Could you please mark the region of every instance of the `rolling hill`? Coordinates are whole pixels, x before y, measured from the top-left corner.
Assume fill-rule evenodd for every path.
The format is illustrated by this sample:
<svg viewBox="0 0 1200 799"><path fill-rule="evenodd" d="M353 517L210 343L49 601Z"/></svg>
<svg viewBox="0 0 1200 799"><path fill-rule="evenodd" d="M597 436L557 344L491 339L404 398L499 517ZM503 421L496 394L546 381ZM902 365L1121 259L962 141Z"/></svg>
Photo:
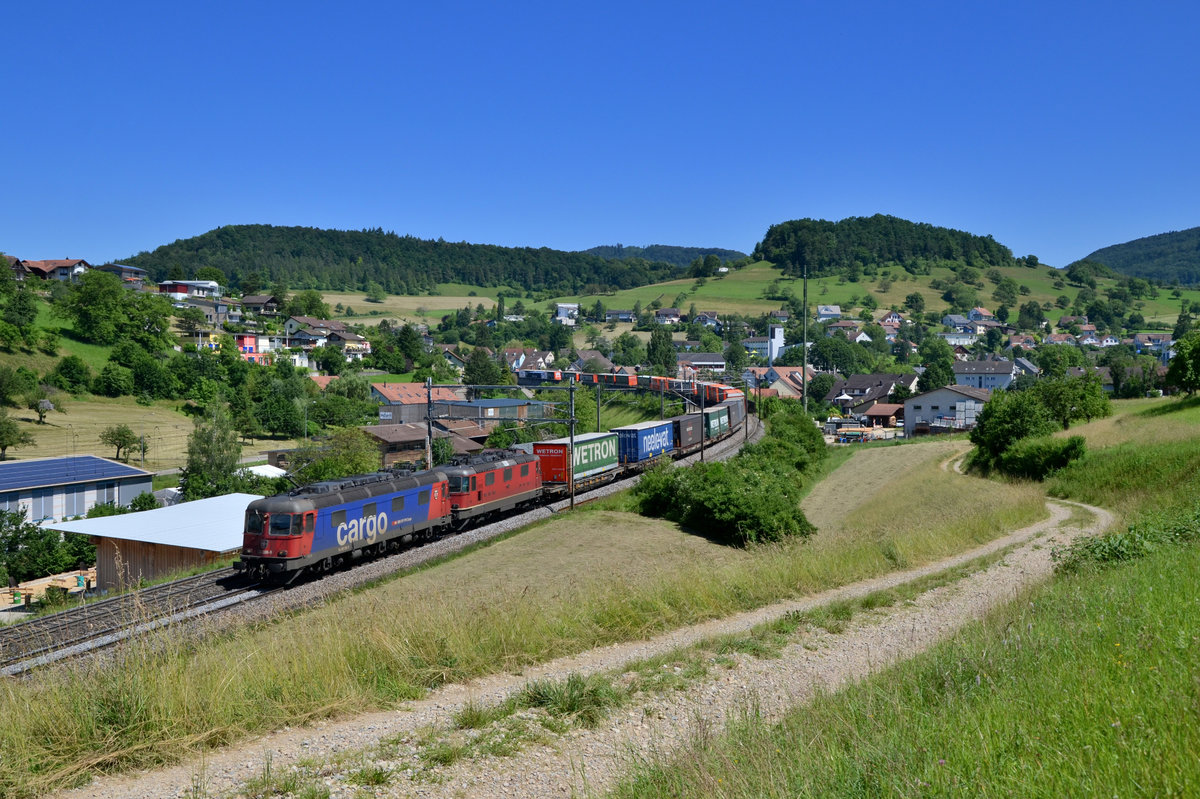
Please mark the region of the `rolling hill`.
<svg viewBox="0 0 1200 799"><path fill-rule="evenodd" d="M1088 255L1085 260L1097 261L1122 274L1161 281L1165 283L1193 286L1200 285L1200 226L1184 230L1169 232L1137 239L1097 250Z"/></svg>

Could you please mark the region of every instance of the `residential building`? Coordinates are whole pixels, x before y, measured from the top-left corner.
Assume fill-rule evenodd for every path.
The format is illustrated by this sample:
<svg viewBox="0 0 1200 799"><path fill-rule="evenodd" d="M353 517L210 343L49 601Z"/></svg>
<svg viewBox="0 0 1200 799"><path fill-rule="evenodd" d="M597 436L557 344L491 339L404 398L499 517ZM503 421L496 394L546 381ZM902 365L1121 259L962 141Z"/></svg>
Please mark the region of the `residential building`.
<svg viewBox="0 0 1200 799"><path fill-rule="evenodd" d="M803 366L769 366L767 367L749 367L743 371L741 376L748 387L757 393L760 389L773 391L772 396L802 398L805 384ZM810 382L816 373L811 365L808 369L808 378Z"/></svg>
<svg viewBox="0 0 1200 799"><path fill-rule="evenodd" d="M841 320L830 323L826 328L826 336L830 337L837 333L842 333L848 340L858 333L859 329L858 323L848 320Z"/></svg>
<svg viewBox="0 0 1200 799"><path fill-rule="evenodd" d="M576 326L580 312L580 307L578 303L557 303L552 320L555 323L567 326Z"/></svg>
<svg viewBox="0 0 1200 799"><path fill-rule="evenodd" d="M273 317L279 314L280 303L274 295L266 294L254 294L243 296L241 301L244 313L259 316Z"/></svg>
<svg viewBox="0 0 1200 799"><path fill-rule="evenodd" d="M577 354L577 358L567 367L573 371L581 372L594 370L599 373L610 373L615 365L604 354L597 350L579 350Z"/></svg>
<svg viewBox="0 0 1200 799"><path fill-rule="evenodd" d="M994 390L1007 388L1021 371L1014 362L1006 359L987 359L989 360L955 361L952 366L956 385Z"/></svg>
<svg viewBox="0 0 1200 799"><path fill-rule="evenodd" d="M1009 337L1007 346L1008 350L1020 346L1023 350L1032 350L1038 346L1038 342L1033 336L1025 334L1014 334Z"/></svg>
<svg viewBox="0 0 1200 799"><path fill-rule="evenodd" d="M967 316L968 320L973 322L990 321L994 321L995 317L990 311L985 308L980 307L976 307L969 310Z"/></svg>
<svg viewBox="0 0 1200 799"><path fill-rule="evenodd" d="M138 267L119 264L104 264L93 268L97 270L107 272L115 275L125 283L134 286L139 286L145 282L148 278L149 274L148 270Z"/></svg>
<svg viewBox="0 0 1200 799"><path fill-rule="evenodd" d="M945 326L961 332L975 332L975 327L971 320L964 316L959 314L947 314L942 318L941 323Z"/></svg>
<svg viewBox="0 0 1200 799"><path fill-rule="evenodd" d="M180 300L174 302L176 308L196 308L202 312L206 323L213 327L219 327L228 322L239 325L243 320L241 305L236 300L230 301L217 297L185 296Z"/></svg>
<svg viewBox="0 0 1200 799"><path fill-rule="evenodd" d="M655 322L661 324L678 324L681 320L681 314L677 308L661 308L655 311Z"/></svg>
<svg viewBox="0 0 1200 799"><path fill-rule="evenodd" d="M335 330L330 332L327 338L327 344L342 351L347 360L360 360L371 353L371 344L369 340L362 336L352 332Z"/></svg>
<svg viewBox="0 0 1200 799"><path fill-rule="evenodd" d="M636 318L632 310L619 309L605 310L605 322L615 322L628 323L635 322Z"/></svg>
<svg viewBox="0 0 1200 799"><path fill-rule="evenodd" d="M173 302L182 302L190 298L218 298L222 296L222 289L216 281L206 280L202 281L192 280L169 280L158 283L158 292L167 295Z"/></svg>
<svg viewBox="0 0 1200 799"><path fill-rule="evenodd" d="M837 321L841 316L841 310L839 305L818 305L816 321L820 323L831 321Z"/></svg>
<svg viewBox="0 0 1200 799"><path fill-rule="evenodd" d="M904 428L906 437L936 433L954 432L973 429L980 413L991 394L991 390L965 386L953 385L932 390L909 398L904 401Z"/></svg>
<svg viewBox="0 0 1200 799"><path fill-rule="evenodd" d="M978 336L974 333L966 333L959 331L943 332L935 334L946 341L951 347L969 347L974 345L978 340Z"/></svg>
<svg viewBox="0 0 1200 799"><path fill-rule="evenodd" d="M515 372L522 369L535 370L543 370L551 367L555 360L555 353L551 351L542 351L530 348L522 349L506 349L502 351L501 356L504 362L511 372Z"/></svg>
<svg viewBox="0 0 1200 799"><path fill-rule="evenodd" d="M75 281L92 266L82 259L61 259L59 260L23 260L19 263L24 274L37 277L46 280Z"/></svg>
<svg viewBox="0 0 1200 799"><path fill-rule="evenodd" d="M863 414L878 402L887 402L889 396L898 388L902 388L910 392L915 391L919 376L914 373L907 374L885 374L851 375L844 379L837 380L823 400L842 408L843 413Z"/></svg>
<svg viewBox="0 0 1200 799"><path fill-rule="evenodd" d="M1139 333L1134 336L1133 342L1135 350L1139 355L1145 353L1159 355L1169 353L1173 343L1171 333Z"/></svg>
<svg viewBox="0 0 1200 799"><path fill-rule="evenodd" d="M695 320L689 320L689 322L694 321L719 333L722 331L722 324L717 313L712 311L701 311L696 314Z"/></svg>

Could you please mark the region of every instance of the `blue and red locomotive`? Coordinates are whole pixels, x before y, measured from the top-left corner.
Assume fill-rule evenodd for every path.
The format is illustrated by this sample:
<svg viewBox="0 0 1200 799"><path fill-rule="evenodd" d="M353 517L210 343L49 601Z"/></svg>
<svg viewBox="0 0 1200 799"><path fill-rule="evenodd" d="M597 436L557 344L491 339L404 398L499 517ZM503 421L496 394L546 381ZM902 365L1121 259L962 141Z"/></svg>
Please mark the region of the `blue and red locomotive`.
<svg viewBox="0 0 1200 799"><path fill-rule="evenodd" d="M256 577L290 580L302 574L327 571L358 560L400 550L405 545L431 540L474 524L560 498L568 489L561 483L542 479L549 467L540 455L513 451L491 451L430 470L415 472L392 470L315 483L278 495L253 501L247 508L242 553L234 568ZM590 485L644 468L660 455L684 456L697 450L703 441L726 437L739 430L746 414L740 390L715 384L687 383L707 401L722 404L706 409L703 419L697 414L622 428L613 434L628 437L624 456L603 467L604 475L587 472Z"/></svg>

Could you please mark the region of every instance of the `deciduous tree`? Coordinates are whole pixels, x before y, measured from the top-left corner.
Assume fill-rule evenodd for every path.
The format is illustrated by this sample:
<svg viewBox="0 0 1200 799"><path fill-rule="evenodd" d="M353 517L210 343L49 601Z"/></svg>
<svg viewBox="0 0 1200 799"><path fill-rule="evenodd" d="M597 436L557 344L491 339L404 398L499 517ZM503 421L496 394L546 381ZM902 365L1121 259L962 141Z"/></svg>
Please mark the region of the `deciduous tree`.
<svg viewBox="0 0 1200 799"><path fill-rule="evenodd" d="M35 445L35 438L28 432L21 429L17 421L10 417L6 409L0 407L0 460L6 460L7 448L18 448Z"/></svg>
<svg viewBox="0 0 1200 799"><path fill-rule="evenodd" d="M115 450L114 459L121 460L121 452L125 451L127 458L129 453L139 443L139 436L127 424L118 424L106 428L99 434L99 442L104 445L113 447Z"/></svg>

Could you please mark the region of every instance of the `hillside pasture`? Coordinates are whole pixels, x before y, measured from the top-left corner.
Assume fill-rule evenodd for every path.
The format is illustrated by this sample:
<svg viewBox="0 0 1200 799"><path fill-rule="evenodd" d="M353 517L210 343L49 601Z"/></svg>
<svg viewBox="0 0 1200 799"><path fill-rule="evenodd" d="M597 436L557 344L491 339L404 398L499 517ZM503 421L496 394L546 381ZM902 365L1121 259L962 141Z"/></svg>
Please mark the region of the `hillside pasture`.
<svg viewBox="0 0 1200 799"><path fill-rule="evenodd" d="M67 399L65 413L53 412L47 414L45 424L37 424L35 412L22 409L9 409L10 417L16 419L20 427L34 437L36 445L7 451L8 460L18 460L88 454L112 459L115 454L113 448L100 443L99 438L104 429L126 423L138 436L145 436L147 451L143 460L138 451L129 454L128 463L152 471L181 468L186 460L187 440L194 428L192 418L179 410L180 404L176 401L160 401L148 406L139 405L131 398L116 398L91 397L84 399ZM291 446L294 442L264 439L255 439L242 443L242 458L250 458L265 450Z"/></svg>
<svg viewBox="0 0 1200 799"><path fill-rule="evenodd" d="M437 322L443 316L467 307L475 309L481 302L487 310L496 306L496 298L485 295L489 289L461 286L461 294L426 295L410 296L387 295L383 302L368 302L362 292L323 292L323 301L332 307L340 303L345 308L353 308L354 315L334 315L351 321L374 325L382 318L397 319L402 321L428 324ZM469 291L476 291L479 296L470 296Z"/></svg>
<svg viewBox="0 0 1200 799"><path fill-rule="evenodd" d="M588 295L558 298L554 302L578 302L584 306L593 305L599 299L607 308L630 309L639 300L644 308L657 299L665 307L672 307L678 294L682 292L688 295L684 313L692 303L698 309L755 316L780 308L781 301L766 298L770 286L777 280L779 293L790 291L798 298L803 297L803 282L800 278L786 277L781 270L766 262L758 262L720 277L709 278L703 286L696 286L696 279L680 279L603 295ZM863 296L871 295L881 308L903 308L908 294L917 293L924 297L926 310L938 311L947 307L939 292L929 285L934 280L952 281L957 275L949 267L933 267L928 275L911 275L900 266L881 268L875 277L852 281L842 277L810 277L809 282L809 305L841 305L844 316L858 313ZM1065 274L1043 264L1036 267L1011 266L999 268L1000 275L1030 289L1010 309L1015 317L1018 305L1031 301L1054 306L1046 316L1053 321L1066 312L1054 305L1058 297L1063 294L1073 301L1080 289L1066 283ZM1200 289L1182 289L1180 298L1171 297L1171 289L1159 289L1158 297L1134 301L1133 305L1148 321L1174 324L1182 302L1200 302ZM980 303L994 312L998 305L992 297L996 285L981 274L982 289L977 287ZM1103 299L1106 289L1116 285L1113 279L1098 280L1097 293ZM548 311L553 302L542 304ZM881 283L880 277L891 278Z"/></svg>

